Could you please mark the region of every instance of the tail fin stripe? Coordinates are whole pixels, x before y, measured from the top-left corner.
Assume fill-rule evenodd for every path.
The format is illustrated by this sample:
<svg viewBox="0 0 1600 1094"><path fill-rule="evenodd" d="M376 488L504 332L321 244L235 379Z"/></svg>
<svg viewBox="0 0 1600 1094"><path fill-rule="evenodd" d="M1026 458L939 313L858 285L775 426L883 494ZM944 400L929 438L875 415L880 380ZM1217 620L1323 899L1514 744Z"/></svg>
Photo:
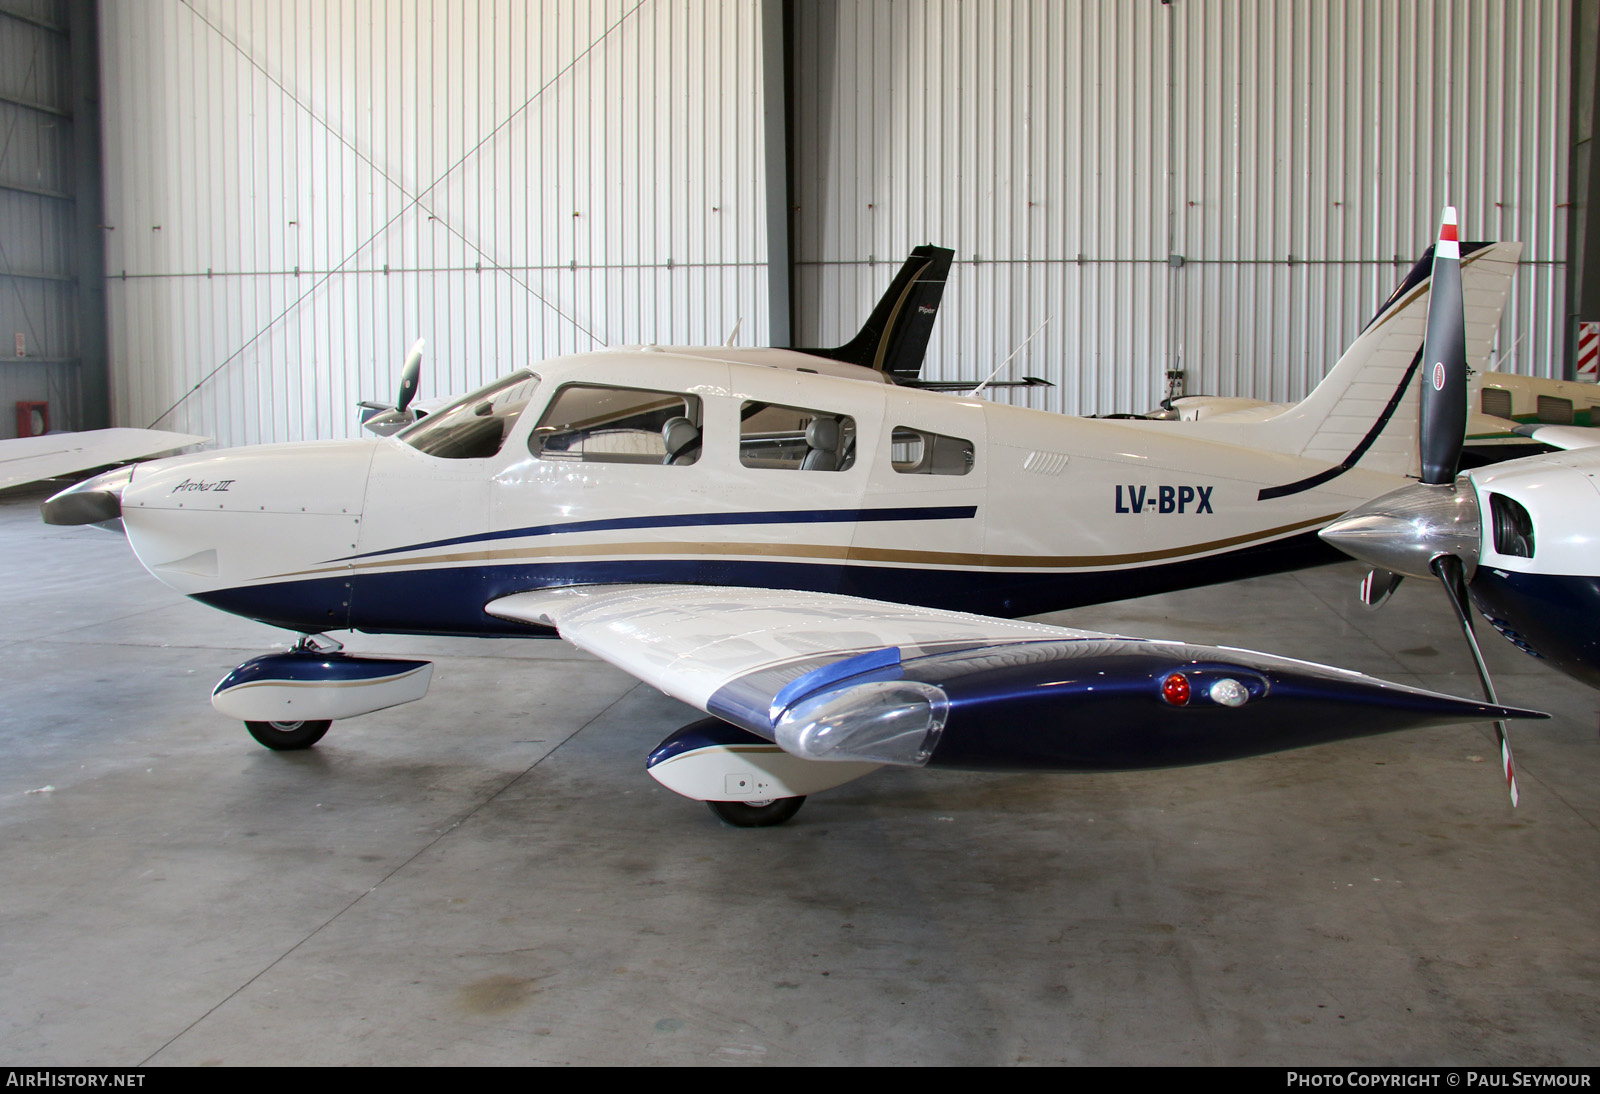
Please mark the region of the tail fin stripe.
<svg viewBox="0 0 1600 1094"><path fill-rule="evenodd" d="M1423 355L1423 347L1419 345L1413 360L1395 389L1386 407L1364 437L1339 464L1315 475L1281 486L1262 488L1258 493L1258 502L1295 494L1311 489L1335 478L1354 467L1387 426L1417 370Z"/></svg>

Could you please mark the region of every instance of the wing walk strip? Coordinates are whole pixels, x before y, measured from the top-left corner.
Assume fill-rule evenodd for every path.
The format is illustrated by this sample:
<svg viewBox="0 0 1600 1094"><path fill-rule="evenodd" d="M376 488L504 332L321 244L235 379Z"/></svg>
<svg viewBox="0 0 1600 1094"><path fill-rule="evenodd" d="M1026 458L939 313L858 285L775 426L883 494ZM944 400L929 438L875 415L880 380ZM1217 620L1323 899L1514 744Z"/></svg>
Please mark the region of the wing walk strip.
<svg viewBox="0 0 1600 1094"><path fill-rule="evenodd" d="M338 564L265 576L257 580L343 574L372 569L413 569L423 565L501 563L614 555L641 556L672 556L693 559L745 556L763 556L800 560L822 559L921 566L1015 569L1095 568L1163 561L1265 542L1323 525L1341 514L1331 513L1290 524L1202 543L1142 552L1119 554L1057 556L918 551L843 545L799 545L786 543L644 542L529 547Z"/></svg>

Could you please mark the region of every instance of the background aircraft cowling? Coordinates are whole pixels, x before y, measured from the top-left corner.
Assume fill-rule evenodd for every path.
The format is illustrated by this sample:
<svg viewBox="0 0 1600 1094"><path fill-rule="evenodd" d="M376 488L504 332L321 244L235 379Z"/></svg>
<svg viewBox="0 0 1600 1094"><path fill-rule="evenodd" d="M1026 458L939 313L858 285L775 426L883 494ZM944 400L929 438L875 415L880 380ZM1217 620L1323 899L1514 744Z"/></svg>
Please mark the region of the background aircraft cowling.
<svg viewBox="0 0 1600 1094"><path fill-rule="evenodd" d="M1478 469L1464 477L1483 516L1483 529L1468 587L1469 597L1495 629L1520 648L1590 686L1600 689L1600 577L1596 575L1595 543L1600 542L1600 452L1586 450L1527 458Z"/></svg>

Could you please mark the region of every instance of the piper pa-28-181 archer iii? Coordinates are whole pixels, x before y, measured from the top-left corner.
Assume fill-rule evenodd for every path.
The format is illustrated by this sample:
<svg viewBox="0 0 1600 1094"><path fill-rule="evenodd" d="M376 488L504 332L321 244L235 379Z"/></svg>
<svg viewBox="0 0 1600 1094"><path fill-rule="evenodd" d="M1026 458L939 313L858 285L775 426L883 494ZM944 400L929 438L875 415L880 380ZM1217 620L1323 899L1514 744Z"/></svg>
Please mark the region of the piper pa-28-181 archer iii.
<svg viewBox="0 0 1600 1094"><path fill-rule="evenodd" d="M308 748L338 719L421 698L431 664L345 655L322 631L566 638L710 716L669 736L647 761L656 779L738 825L786 821L805 797L887 765L1045 771L1127 770L1211 762L1408 727L1538 714L1405 687L1334 668L1264 654L1018 622L1015 617L1299 565L1317 529L1348 509L1397 486L1416 465L1416 386L1429 284L1426 269L1401 286L1308 399L1270 420L1236 423L1087 420L893 383L918 367L941 287L914 276L884 300L858 342L869 352L712 348L610 350L550 360L506 376L385 438L269 445L170 459L90 480L44 503L47 522L121 523L139 560L166 584L206 604L302 634L297 647L243 663L216 687L212 702L270 748ZM1472 347L1487 353L1514 272L1517 244L1481 245L1463 262Z"/></svg>

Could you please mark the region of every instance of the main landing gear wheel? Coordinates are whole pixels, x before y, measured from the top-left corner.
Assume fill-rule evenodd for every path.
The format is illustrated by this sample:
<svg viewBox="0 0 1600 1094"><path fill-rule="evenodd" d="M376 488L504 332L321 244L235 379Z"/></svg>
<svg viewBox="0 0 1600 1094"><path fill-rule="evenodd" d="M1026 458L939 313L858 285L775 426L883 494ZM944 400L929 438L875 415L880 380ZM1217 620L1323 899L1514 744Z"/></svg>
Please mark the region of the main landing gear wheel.
<svg viewBox="0 0 1600 1094"><path fill-rule="evenodd" d="M707 801L706 804L719 819L731 826L745 828L765 827L779 825L791 819L799 810L806 796L796 796L762 801L743 802L739 801Z"/></svg>
<svg viewBox="0 0 1600 1094"><path fill-rule="evenodd" d="M298 721L248 721L244 723L248 731L255 740L269 749L278 750L300 750L310 748L322 738L331 726L331 720L302 720Z"/></svg>

